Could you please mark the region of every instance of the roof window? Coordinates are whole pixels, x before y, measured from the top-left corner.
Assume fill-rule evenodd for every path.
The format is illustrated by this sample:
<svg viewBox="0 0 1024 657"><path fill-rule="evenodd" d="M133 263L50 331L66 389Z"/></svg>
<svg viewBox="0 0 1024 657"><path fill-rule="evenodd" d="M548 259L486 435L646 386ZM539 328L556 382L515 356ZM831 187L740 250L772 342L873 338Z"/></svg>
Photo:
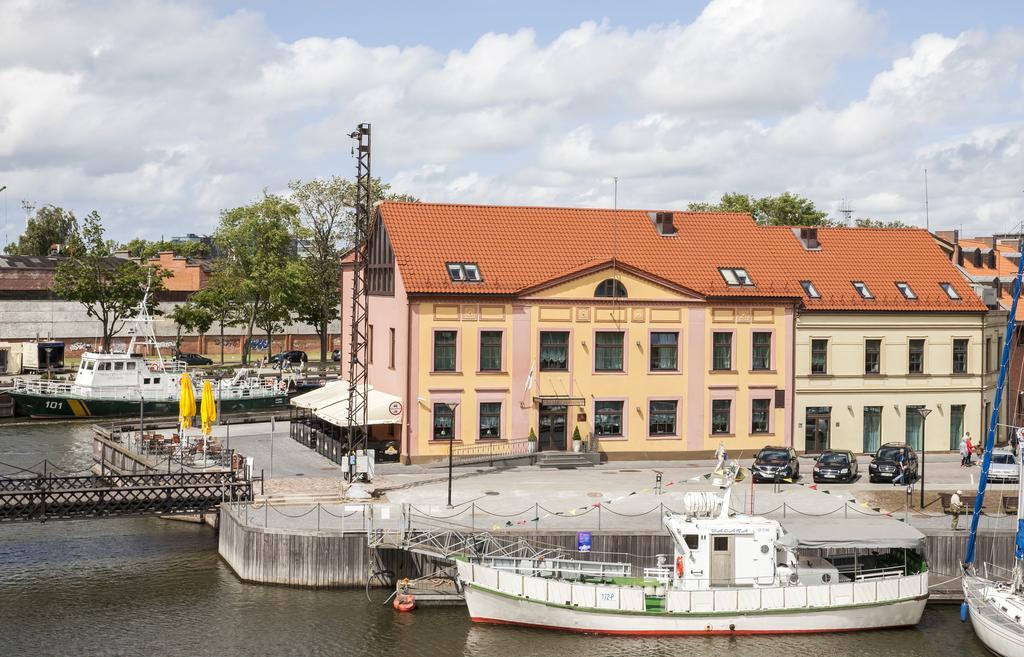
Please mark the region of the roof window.
<svg viewBox="0 0 1024 657"><path fill-rule="evenodd" d="M818 231L816 227L801 226L803 227L793 227L793 231L796 236L805 250L819 250L821 247L818 237Z"/></svg>
<svg viewBox="0 0 1024 657"><path fill-rule="evenodd" d="M946 282L941 282L939 285L946 294L950 299L957 300L961 298L960 296L950 283Z"/></svg>
<svg viewBox="0 0 1024 657"><path fill-rule="evenodd" d="M750 287L755 285L745 269L737 268L720 268L720 272L723 278L729 286L743 286Z"/></svg>
<svg viewBox="0 0 1024 657"><path fill-rule="evenodd" d="M917 295L913 291L907 282L896 282L895 284L896 286L906 299L912 300L917 299Z"/></svg>
<svg viewBox="0 0 1024 657"><path fill-rule="evenodd" d="M445 263L451 282L482 282L482 276L478 265L474 263Z"/></svg>
<svg viewBox="0 0 1024 657"><path fill-rule="evenodd" d="M648 213L656 228L658 234L662 236L670 236L675 235L677 231L674 225L674 214L671 212L654 212Z"/></svg>
<svg viewBox="0 0 1024 657"><path fill-rule="evenodd" d="M861 297L865 299L872 299L875 298L865 283L860 281L853 281L852 284Z"/></svg>
<svg viewBox="0 0 1024 657"><path fill-rule="evenodd" d="M810 298L817 299L821 297L820 293L816 288L811 281L805 280L800 282L801 285L806 295Z"/></svg>

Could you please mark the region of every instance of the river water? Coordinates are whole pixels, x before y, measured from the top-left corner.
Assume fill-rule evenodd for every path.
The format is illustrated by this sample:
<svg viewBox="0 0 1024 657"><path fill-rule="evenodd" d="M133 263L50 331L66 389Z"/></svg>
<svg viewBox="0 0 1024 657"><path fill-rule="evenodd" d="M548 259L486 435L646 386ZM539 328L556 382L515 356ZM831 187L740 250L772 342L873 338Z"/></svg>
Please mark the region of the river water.
<svg viewBox="0 0 1024 657"><path fill-rule="evenodd" d="M776 637L640 638L580 636L515 628L472 625L461 607L429 608L402 615L381 604L387 592L374 590L369 602L363 590L311 590L243 584L218 557L214 530L204 526L153 519L113 519L0 526L0 657L121 656L171 657L350 656L513 656L592 657L644 655L787 655L938 657L988 655L969 627L959 622L957 606L930 606L918 628L843 635L793 635ZM70 471L90 466L91 439L88 424L37 422L29 424L0 424L0 463L26 467L47 459ZM0 465L0 473L10 473L10 467Z"/></svg>

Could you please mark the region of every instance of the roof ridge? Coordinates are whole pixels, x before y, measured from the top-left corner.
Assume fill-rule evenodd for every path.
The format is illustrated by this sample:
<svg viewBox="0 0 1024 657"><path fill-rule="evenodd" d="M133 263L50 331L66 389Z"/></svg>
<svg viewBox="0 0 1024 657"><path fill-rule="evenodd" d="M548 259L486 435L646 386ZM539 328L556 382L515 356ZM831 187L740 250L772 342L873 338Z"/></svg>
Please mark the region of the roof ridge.
<svg viewBox="0 0 1024 657"><path fill-rule="evenodd" d="M578 212L589 212L634 213L667 212L696 215L734 216L751 217L751 213L744 212L660 209L588 207L580 206L534 205L503 205L480 203L425 202L388 200L382 201L377 205L400 205L417 207L434 206L466 208L484 208L510 210L552 210Z"/></svg>

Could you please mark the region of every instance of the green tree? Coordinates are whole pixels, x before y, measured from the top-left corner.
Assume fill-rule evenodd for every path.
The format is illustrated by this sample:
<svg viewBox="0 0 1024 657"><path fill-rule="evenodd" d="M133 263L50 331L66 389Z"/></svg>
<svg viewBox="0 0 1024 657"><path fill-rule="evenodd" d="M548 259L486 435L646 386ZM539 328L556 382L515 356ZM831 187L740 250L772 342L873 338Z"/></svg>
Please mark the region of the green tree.
<svg viewBox="0 0 1024 657"><path fill-rule="evenodd" d="M155 257L161 252L172 252L176 255L192 259L209 257L209 246L201 241L170 241L166 240L150 241L143 238L134 238L128 242L121 244L120 248L127 251L134 257L146 260Z"/></svg>
<svg viewBox="0 0 1024 657"><path fill-rule="evenodd" d="M69 252L79 245L79 229L77 220L73 212L53 205L47 205L37 208L27 203L23 203L23 207L29 215L25 231L19 238L17 243L11 243L5 247L6 253L13 255L45 256L50 254L51 245L61 245L63 252Z"/></svg>
<svg viewBox="0 0 1024 657"><path fill-rule="evenodd" d="M205 309L209 312L214 323L218 324L220 340L220 361L222 365L225 361L225 328L238 325L244 321L244 313L237 303L233 290L225 284L229 282L225 276L217 276L215 271L214 275L208 285L191 296L191 302Z"/></svg>
<svg viewBox="0 0 1024 657"><path fill-rule="evenodd" d="M156 294L163 289L162 280L170 273L159 269L142 266L135 262L113 257L114 243L104 239L104 231L100 217L93 211L83 221L80 238L80 246L73 251L71 256L61 262L56 269L52 289L58 297L79 302L85 307L87 315L100 321L102 328L102 349L108 352L112 337L122 330L126 321L134 316L148 285L150 292L147 303L151 313L156 310Z"/></svg>
<svg viewBox="0 0 1024 657"><path fill-rule="evenodd" d="M299 231L298 206L278 196L265 193L263 198L252 204L224 211L214 238L224 255L219 261L215 277L240 308L246 332L242 352L242 364L248 364L253 330L261 320L272 315L271 309L295 290L295 240Z"/></svg>
<svg viewBox="0 0 1024 657"><path fill-rule="evenodd" d="M180 352L183 332L196 333L201 337L209 331L215 319L213 314L209 308L190 300L182 304L176 305L170 316L175 323L177 329L175 350Z"/></svg>
<svg viewBox="0 0 1024 657"><path fill-rule="evenodd" d="M718 203L690 203L687 210L709 212L738 212L751 214L757 223L763 225L822 226L830 226L838 224L829 219L826 212L817 209L811 200L789 192L785 192L778 196L768 196L756 198L746 194L734 193L724 194Z"/></svg>
<svg viewBox="0 0 1024 657"><path fill-rule="evenodd" d="M880 220L869 218L858 218L854 220L854 226L858 228L912 228L913 226L900 220Z"/></svg>
<svg viewBox="0 0 1024 657"><path fill-rule="evenodd" d="M295 297L293 306L299 320L314 327L320 342L321 363L328 358L328 331L330 323L340 317L339 311L341 299L340 285L342 245L350 245L353 241L355 213L356 189L355 182L333 175L330 179L296 180L289 183L291 198L299 207L307 248L298 273L300 294ZM416 198L403 194L392 193L390 185L382 182L378 177L371 180L371 201L384 200L419 202Z"/></svg>

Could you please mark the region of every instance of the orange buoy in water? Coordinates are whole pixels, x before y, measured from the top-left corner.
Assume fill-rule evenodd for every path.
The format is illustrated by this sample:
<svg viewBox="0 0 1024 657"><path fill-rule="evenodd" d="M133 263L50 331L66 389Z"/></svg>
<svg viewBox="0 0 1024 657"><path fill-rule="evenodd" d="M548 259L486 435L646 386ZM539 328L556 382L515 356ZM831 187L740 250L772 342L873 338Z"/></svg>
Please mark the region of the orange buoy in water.
<svg viewBox="0 0 1024 657"><path fill-rule="evenodd" d="M393 605L394 609L401 612L409 612L415 609L416 605L414 596L410 594L399 594L394 598Z"/></svg>

